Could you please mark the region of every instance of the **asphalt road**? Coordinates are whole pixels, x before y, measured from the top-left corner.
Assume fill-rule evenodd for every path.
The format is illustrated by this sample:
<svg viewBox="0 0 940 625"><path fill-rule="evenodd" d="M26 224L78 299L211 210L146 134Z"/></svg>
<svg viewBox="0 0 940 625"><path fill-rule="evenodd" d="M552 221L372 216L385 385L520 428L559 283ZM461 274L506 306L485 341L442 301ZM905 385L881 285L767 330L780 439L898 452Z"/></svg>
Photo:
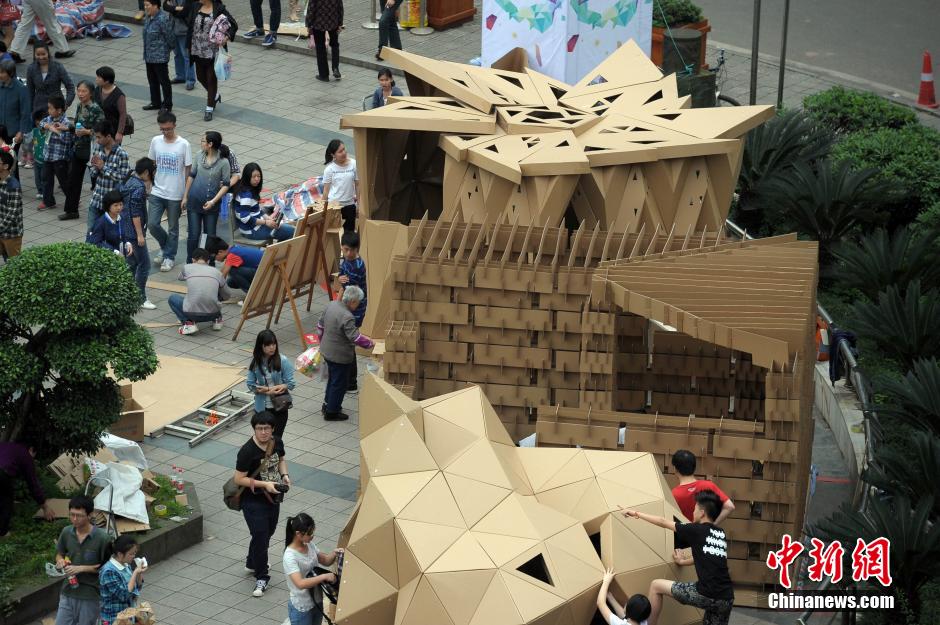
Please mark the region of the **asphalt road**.
<svg viewBox="0 0 940 625"><path fill-rule="evenodd" d="M934 56L935 65L940 65L940 3L936 0L901 0L890 2L871 0L791 0L787 58L831 70L841 72L910 92L918 92L923 51L928 48ZM709 37L721 42L751 49L754 0L695 0L712 24L712 31ZM779 57L784 0L762 0L760 52ZM940 77L940 67L936 67L935 74Z"/></svg>

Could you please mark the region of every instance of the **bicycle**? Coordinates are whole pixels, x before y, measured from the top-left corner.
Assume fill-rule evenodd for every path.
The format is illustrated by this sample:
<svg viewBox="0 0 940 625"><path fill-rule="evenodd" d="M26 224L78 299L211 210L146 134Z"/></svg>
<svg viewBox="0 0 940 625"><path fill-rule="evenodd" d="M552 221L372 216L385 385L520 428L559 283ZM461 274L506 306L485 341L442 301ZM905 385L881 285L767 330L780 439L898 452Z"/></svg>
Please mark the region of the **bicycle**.
<svg viewBox="0 0 940 625"><path fill-rule="evenodd" d="M733 98L722 93L723 84L727 79L726 71L724 67L726 61L724 49L719 49L716 65L708 70L716 75L715 86L716 106L740 106L740 102Z"/></svg>

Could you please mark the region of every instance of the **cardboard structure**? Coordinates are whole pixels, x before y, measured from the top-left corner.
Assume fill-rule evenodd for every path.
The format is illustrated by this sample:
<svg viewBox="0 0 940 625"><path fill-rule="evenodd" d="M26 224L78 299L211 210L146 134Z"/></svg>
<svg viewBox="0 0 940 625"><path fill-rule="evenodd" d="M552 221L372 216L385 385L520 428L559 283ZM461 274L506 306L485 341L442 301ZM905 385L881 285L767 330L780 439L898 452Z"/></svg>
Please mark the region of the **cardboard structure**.
<svg viewBox="0 0 940 625"><path fill-rule="evenodd" d="M653 231L715 231L723 226L734 188L746 132L775 114L772 106L755 106L691 109L689 97L679 97L675 75L664 76L633 41L628 41L573 86L530 69L519 72L451 63L386 48L382 58L405 71L410 96L391 99L388 106L342 117L341 128L353 128L362 193L359 206L368 218L406 222L428 213L431 219L458 219L478 223L502 217L508 222L558 225L562 219L621 232Z"/></svg>
<svg viewBox="0 0 940 625"><path fill-rule="evenodd" d="M654 578L695 579L691 567L677 567L672 563L673 535L665 530L621 515L618 505L666 516L679 515L668 487L651 454L571 449L522 449L515 446L479 386L416 403L380 379L370 375L363 385L360 415L362 494L339 542L346 550L336 613L337 625L476 625L541 623L587 625L595 613L596 598L605 567L613 567L617 576L610 590L622 601L634 592L644 592ZM698 623L700 611L668 601L661 622L677 625Z"/></svg>
<svg viewBox="0 0 940 625"><path fill-rule="evenodd" d="M482 11L484 18L482 32L482 61L484 66L491 66L507 53L518 46L524 49L530 66L542 73L563 81L576 82L620 46L623 41L635 40L648 57L651 50L653 2L630 0L587 0L571 3L561 3L542 0L483 0Z"/></svg>
<svg viewBox="0 0 940 625"><path fill-rule="evenodd" d="M574 233L559 228L424 221L411 226L408 251L393 260L390 273L392 296L383 366L386 380L420 400L479 384L514 441L536 432L539 445L653 452L662 471L670 471L669 458L676 449L690 449L701 458L700 471L714 479L740 504L725 524L731 536L731 572L737 582L759 584L773 580L764 563L768 549L778 544L781 533L800 533L812 441L812 372L817 246L792 235L745 242L727 242L716 233L619 233L582 227Z"/></svg>

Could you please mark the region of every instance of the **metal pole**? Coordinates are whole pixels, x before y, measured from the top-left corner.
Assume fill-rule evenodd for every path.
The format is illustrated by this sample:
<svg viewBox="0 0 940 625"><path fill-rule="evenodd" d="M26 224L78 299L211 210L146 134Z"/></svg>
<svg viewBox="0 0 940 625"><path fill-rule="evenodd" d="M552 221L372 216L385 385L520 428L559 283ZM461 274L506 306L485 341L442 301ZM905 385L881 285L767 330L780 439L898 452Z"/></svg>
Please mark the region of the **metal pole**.
<svg viewBox="0 0 940 625"><path fill-rule="evenodd" d="M370 13L371 21L367 21L362 23L362 27L366 29L375 30L379 28L379 25L377 19L378 13L379 15L377 4L380 0L370 0Z"/></svg>
<svg viewBox="0 0 940 625"><path fill-rule="evenodd" d="M419 11L418 26L410 28L410 33L416 35L422 36L431 34L435 32L433 28L427 25L427 0L420 0L419 5Z"/></svg>
<svg viewBox="0 0 940 625"><path fill-rule="evenodd" d="M779 66L778 87L777 108L782 109L783 105L785 72L786 64L786 54L788 38L788 26L790 7L790 0L784 0L784 10L781 43L781 48Z"/></svg>
<svg viewBox="0 0 940 625"><path fill-rule="evenodd" d="M756 104L757 90L758 61L760 17L761 11L761 0L754 0L754 12L753 21L751 59L749 104L753 105Z"/></svg>

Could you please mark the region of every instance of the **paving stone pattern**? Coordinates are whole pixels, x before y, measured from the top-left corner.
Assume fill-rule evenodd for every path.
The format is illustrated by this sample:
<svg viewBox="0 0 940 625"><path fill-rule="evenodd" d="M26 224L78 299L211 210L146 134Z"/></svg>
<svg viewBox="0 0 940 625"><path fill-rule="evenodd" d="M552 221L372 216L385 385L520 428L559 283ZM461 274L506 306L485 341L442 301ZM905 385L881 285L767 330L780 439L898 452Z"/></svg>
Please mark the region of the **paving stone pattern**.
<svg viewBox="0 0 940 625"><path fill-rule="evenodd" d="M175 465L184 468L186 479L194 483L205 512L205 541L153 567L147 576L143 598L152 602L163 625L196 625L209 622L279 624L286 618L287 590L278 565L283 548L281 533L288 515L307 510L317 521L317 541L321 549L332 549L354 503L359 468L357 399L349 396L344 404L351 417L347 423L325 423L318 412L323 398L323 383L299 376L286 436L287 462L295 485L281 508L279 532L270 548L273 571L272 585L263 598L252 598L253 579L242 572L249 536L241 515L223 508L220 489L233 470L236 450L251 434L246 421L190 450L183 440L170 437L151 439L142 446L156 473ZM324 146L332 137L349 137L337 128L341 114L360 110L362 98L375 88L375 71L366 58L373 53L375 33L358 27L368 11L358 4L346 6L349 29L343 36L344 54L365 67L344 64L342 81L325 84L313 80L314 59L283 49L266 50L257 45L234 44L235 76L222 86L223 101L211 123L203 123L204 93L199 86L192 92L173 86L179 133L198 149L201 132L219 130L242 164L256 160L263 168L266 188L279 189L321 173ZM99 65L113 66L136 122L137 133L124 141L132 162L146 153L151 137L158 133L154 114L139 110L149 99L142 56L139 26L133 26L134 35L128 39L76 42L77 55L63 62L75 78L91 78ZM139 322L168 324L152 330L158 352L232 365L247 365L256 333L264 327L261 320L248 321L237 341L230 341L240 309L234 304L225 305L226 328L220 333L207 329L188 337L178 335L175 317L165 303L169 292L152 287L148 294L158 309L138 313ZM59 222L56 211L39 211L31 170L23 170L25 217L25 246L84 239L84 198L81 221ZM437 58L465 61L479 53L479 18L472 23L424 38L403 34L406 48ZM299 339L288 317L275 327L284 353L293 358L299 350ZM310 311L301 309L303 327L312 330L327 298L318 291ZM229 5L244 28L250 25L247 0L234 0ZM752 611L736 610L731 623L745 625L764 622ZM729 84L736 84L745 62L733 56L729 61ZM134 9L133 0L115 0L108 5L112 15ZM812 91L826 85L808 77L790 84ZM178 272L152 274L154 283L174 283ZM181 250L185 250L185 218L181 224ZM359 370L364 374L367 363L361 360ZM762 102L773 99L764 92Z"/></svg>

